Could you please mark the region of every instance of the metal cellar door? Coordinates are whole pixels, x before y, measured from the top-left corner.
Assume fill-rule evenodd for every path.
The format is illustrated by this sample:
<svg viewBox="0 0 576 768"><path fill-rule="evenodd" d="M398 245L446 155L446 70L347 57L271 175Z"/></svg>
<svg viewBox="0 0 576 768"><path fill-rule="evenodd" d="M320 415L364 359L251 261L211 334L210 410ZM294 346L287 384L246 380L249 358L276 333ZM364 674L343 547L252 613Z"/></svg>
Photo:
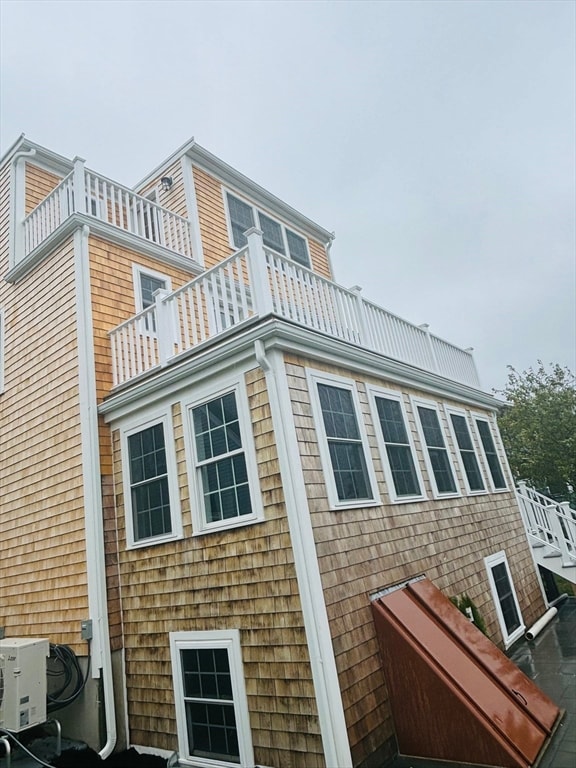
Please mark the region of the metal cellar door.
<svg viewBox="0 0 576 768"><path fill-rule="evenodd" d="M399 750L402 755L510 768L527 768L533 766L560 716L560 709L549 699L426 578L391 592L373 601L372 606L391 703Z"/></svg>

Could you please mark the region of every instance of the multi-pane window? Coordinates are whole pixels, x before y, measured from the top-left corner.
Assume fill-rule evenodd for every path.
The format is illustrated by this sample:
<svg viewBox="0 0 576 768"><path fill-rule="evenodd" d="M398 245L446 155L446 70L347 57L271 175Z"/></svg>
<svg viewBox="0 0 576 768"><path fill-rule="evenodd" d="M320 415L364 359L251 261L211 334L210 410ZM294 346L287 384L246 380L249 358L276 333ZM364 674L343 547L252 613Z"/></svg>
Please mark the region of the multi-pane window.
<svg viewBox="0 0 576 768"><path fill-rule="evenodd" d="M436 409L418 405L417 409L430 464L438 494L452 494L458 492L444 438Z"/></svg>
<svg viewBox="0 0 576 768"><path fill-rule="evenodd" d="M252 507L245 454L243 446L235 392L233 391L191 409L192 413L197 466L200 480L206 524L218 523L237 519L252 514Z"/></svg>
<svg viewBox="0 0 576 768"><path fill-rule="evenodd" d="M170 639L180 757L187 763L213 765L219 760L228 765L252 766L254 762L247 703L242 668L239 631L233 630L171 633Z"/></svg>
<svg viewBox="0 0 576 768"><path fill-rule="evenodd" d="M293 260L306 267L310 267L310 261L307 244L305 238L297 234L266 214L227 192L226 197L233 243L236 248L242 248L248 243L244 234L247 230L255 226L257 220L263 235L263 241L265 246L281 254L288 255Z"/></svg>
<svg viewBox="0 0 576 768"><path fill-rule="evenodd" d="M522 634L524 627L518 602L505 553L502 551L486 558L485 561L497 614L506 646L508 646Z"/></svg>
<svg viewBox="0 0 576 768"><path fill-rule="evenodd" d="M138 265L133 265L133 274L135 298L136 311L140 312L155 305L154 293L160 289L171 289L171 282L169 277L146 269ZM141 326L141 330L146 333L156 334L157 329L155 312L152 308L144 317Z"/></svg>
<svg viewBox="0 0 576 768"><path fill-rule="evenodd" d="M476 419L476 424L492 480L495 489L506 489L507 486L490 428L489 424L486 420L480 419Z"/></svg>
<svg viewBox="0 0 576 768"><path fill-rule="evenodd" d="M166 280L141 272L140 275L140 284L142 304L142 309L145 309L151 306L155 303L154 294L157 290L166 288Z"/></svg>
<svg viewBox="0 0 576 768"><path fill-rule="evenodd" d="M318 393L338 500L341 502L373 498L361 434L356 416L352 394L349 389L318 383Z"/></svg>
<svg viewBox="0 0 576 768"><path fill-rule="evenodd" d="M133 537L135 542L154 537L170 534L172 530L166 449L163 423L159 423L128 436L129 477L130 487Z"/></svg>
<svg viewBox="0 0 576 768"><path fill-rule="evenodd" d="M238 762L240 757L232 690L232 683L227 648L193 648L180 650L181 657L182 679L190 755L201 757Z"/></svg>
<svg viewBox="0 0 576 768"><path fill-rule="evenodd" d="M387 458L396 497L400 498L407 497L421 496L421 491L410 442L401 405L398 400L376 396L375 401L384 441Z"/></svg>
<svg viewBox="0 0 576 768"><path fill-rule="evenodd" d="M450 417L453 429L469 489L472 492L484 491L485 487L478 461L466 419L462 414L450 413Z"/></svg>

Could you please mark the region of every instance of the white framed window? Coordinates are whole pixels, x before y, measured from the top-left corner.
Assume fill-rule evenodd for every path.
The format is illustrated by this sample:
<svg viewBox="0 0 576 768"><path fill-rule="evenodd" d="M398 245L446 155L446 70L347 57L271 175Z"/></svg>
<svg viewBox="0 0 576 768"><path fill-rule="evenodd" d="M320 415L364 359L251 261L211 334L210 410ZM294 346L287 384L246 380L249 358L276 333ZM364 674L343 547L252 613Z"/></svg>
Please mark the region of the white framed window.
<svg viewBox="0 0 576 768"><path fill-rule="evenodd" d="M5 357L5 313L3 308L0 308L0 395L4 390L4 379Z"/></svg>
<svg viewBox="0 0 576 768"><path fill-rule="evenodd" d="M413 398L412 403L418 417L418 426L422 442L425 447L425 460L432 482L434 497L449 497L459 495L459 490L450 453L448 449L437 404L431 401Z"/></svg>
<svg viewBox="0 0 576 768"><path fill-rule="evenodd" d="M468 494L486 493L486 484L481 470L476 448L469 425L466 411L445 406L448 421L454 444L457 448L459 464Z"/></svg>
<svg viewBox="0 0 576 768"><path fill-rule="evenodd" d="M507 490L508 487L496 446L492 429L490 423L486 417L476 414L474 418L485 461L489 471L489 475L493 491L500 491Z"/></svg>
<svg viewBox="0 0 576 768"><path fill-rule="evenodd" d="M404 502L422 500L426 498L419 466L417 461L413 438L410 430L402 395L398 391L378 389L371 387L369 391L371 398L374 423L381 425L376 430L381 453L383 457L383 466L391 500L395 502Z"/></svg>
<svg viewBox="0 0 576 768"><path fill-rule="evenodd" d="M255 453L248 410L248 401L243 381L236 380L218 389L212 386L193 400L183 403L187 417L185 421L189 447L191 485L196 491L196 500L192 512L193 525L195 534L245 525L263 520L263 509L260 495Z"/></svg>
<svg viewBox="0 0 576 768"><path fill-rule="evenodd" d="M491 590L505 646L508 647L522 635L525 629L516 593L510 572L505 552L501 551L484 558Z"/></svg>
<svg viewBox="0 0 576 768"><path fill-rule="evenodd" d="M160 543L182 537L182 531L173 429L168 412L151 416L143 422L126 426L121 430L121 443L124 495L126 515L127 543L130 548Z"/></svg>
<svg viewBox="0 0 576 768"><path fill-rule="evenodd" d="M360 507L379 503L376 480L366 433L356 390L354 382L344 378L308 370L307 375L313 413L319 439L319 450L324 472L329 502L332 508Z"/></svg>
<svg viewBox="0 0 576 768"><path fill-rule="evenodd" d="M302 266L310 268L310 259L307 239L241 198L227 190L223 190L226 209L230 243L237 249L243 248L247 243L244 232L256 225L262 232L264 245L280 254L287 256Z"/></svg>
<svg viewBox="0 0 576 768"><path fill-rule="evenodd" d="M179 748L179 760L181 765L228 768L254 768L254 759L240 643L240 632L236 629L225 630L178 632L169 633Z"/></svg>
<svg viewBox="0 0 576 768"><path fill-rule="evenodd" d="M133 264L133 278L136 312L138 313L154 305L155 304L154 293L160 289L172 290L171 279L166 275L139 265ZM144 318L143 331L152 334L156 334L156 318L154 312Z"/></svg>

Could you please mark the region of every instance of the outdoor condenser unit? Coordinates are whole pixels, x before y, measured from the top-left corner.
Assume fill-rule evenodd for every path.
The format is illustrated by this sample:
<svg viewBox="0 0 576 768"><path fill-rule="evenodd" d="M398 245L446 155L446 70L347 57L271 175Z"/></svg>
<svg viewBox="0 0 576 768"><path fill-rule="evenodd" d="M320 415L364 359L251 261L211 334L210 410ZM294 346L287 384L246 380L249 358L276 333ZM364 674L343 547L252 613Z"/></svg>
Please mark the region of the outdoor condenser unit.
<svg viewBox="0 0 576 768"><path fill-rule="evenodd" d="M0 641L0 727L10 731L17 732L46 721L46 704L47 682L46 659L49 655L49 643L48 639L30 638L7 638Z"/></svg>

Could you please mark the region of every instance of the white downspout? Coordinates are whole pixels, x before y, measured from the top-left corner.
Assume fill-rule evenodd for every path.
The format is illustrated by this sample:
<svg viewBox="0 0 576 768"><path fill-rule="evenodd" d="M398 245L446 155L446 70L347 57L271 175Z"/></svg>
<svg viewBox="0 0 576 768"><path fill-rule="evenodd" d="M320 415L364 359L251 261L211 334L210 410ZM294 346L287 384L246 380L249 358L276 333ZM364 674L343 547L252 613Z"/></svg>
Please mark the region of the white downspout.
<svg viewBox="0 0 576 768"><path fill-rule="evenodd" d="M89 268L90 269L88 241L90 229L85 225L74 232L75 279L76 283L76 314L78 345L79 387L86 542L86 556L89 610L93 625L93 637L91 645L92 677L98 678L101 669L104 694L105 716L107 741L99 753L103 760L111 754L116 744L117 735L107 603L102 500L98 423Z"/></svg>
<svg viewBox="0 0 576 768"><path fill-rule="evenodd" d="M309 651L325 760L327 768L352 768L352 761L340 689L311 523L293 417L290 405L290 394L283 367L283 356L274 350L268 356L261 340L256 340L255 345L255 358L265 374L276 441L287 515L293 548L295 566Z"/></svg>

